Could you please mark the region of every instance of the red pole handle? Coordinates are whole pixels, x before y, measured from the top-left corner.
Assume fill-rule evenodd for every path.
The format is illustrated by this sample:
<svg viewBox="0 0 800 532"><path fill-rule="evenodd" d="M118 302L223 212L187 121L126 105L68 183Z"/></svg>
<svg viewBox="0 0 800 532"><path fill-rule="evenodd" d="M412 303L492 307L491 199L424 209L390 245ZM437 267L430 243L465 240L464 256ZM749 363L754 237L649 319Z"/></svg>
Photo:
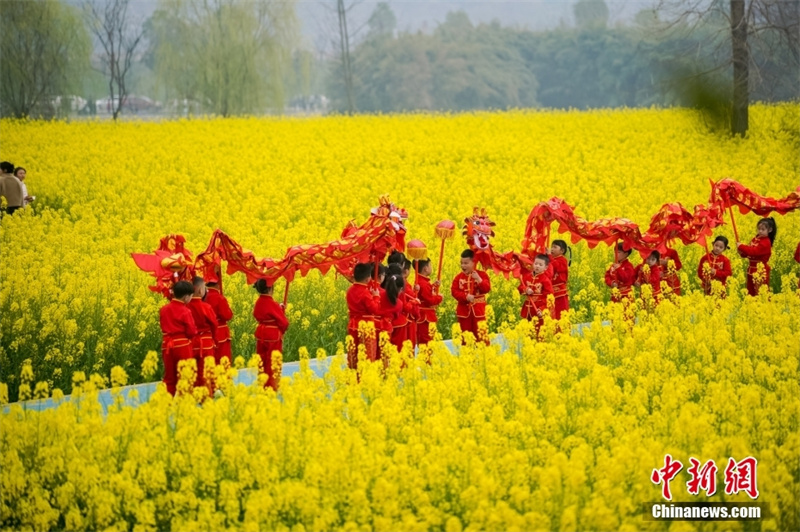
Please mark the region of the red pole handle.
<svg viewBox="0 0 800 532"><path fill-rule="evenodd" d="M290 283L288 279L287 278L285 285L284 295L283 300L283 304L284 308L286 308L288 299L289 289Z"/></svg>
<svg viewBox="0 0 800 532"><path fill-rule="evenodd" d="M730 213L732 226L737 244L740 242L734 214L733 207L733 205L729 206L729 211Z"/></svg>

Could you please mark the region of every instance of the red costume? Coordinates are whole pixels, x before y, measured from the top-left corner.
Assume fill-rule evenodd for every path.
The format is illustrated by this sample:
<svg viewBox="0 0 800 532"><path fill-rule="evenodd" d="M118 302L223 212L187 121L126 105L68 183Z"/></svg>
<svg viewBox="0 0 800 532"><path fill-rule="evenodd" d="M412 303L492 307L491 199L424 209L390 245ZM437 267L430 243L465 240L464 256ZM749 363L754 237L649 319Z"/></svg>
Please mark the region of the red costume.
<svg viewBox="0 0 800 532"><path fill-rule="evenodd" d="M662 276L660 266L657 264L649 267L649 273L645 271L646 262L640 264L635 268L636 282L640 287L645 284L649 284L652 288L652 295L656 303L661 299L661 282Z"/></svg>
<svg viewBox="0 0 800 532"><path fill-rule="evenodd" d="M612 293L611 302L619 302L625 299L630 301L631 293L631 288L636 278L636 274L634 268L627 258L622 261L611 265L605 274L605 281L608 286L613 288L616 282L616 287L619 291L619 296Z"/></svg>
<svg viewBox="0 0 800 532"><path fill-rule="evenodd" d="M460 273L454 278L451 288L451 294L458 301L456 313L462 332L471 332L478 341L484 341L488 346L488 337L482 337L479 333L479 323L485 321L486 294L490 292L491 288L490 280L486 272L475 270L481 281L476 281L471 274ZM475 298L470 303L467 298L470 294Z"/></svg>
<svg viewBox="0 0 800 532"><path fill-rule="evenodd" d="M434 292L434 288L429 278L419 274L416 281L420 288L417 295L419 300L419 316L417 322L417 343L420 345L427 345L432 339L430 332L430 324L435 324L438 320L436 312L436 308L443 300L443 296Z"/></svg>
<svg viewBox="0 0 800 532"><path fill-rule="evenodd" d="M377 356L377 336L378 332L376 323L380 309L380 297L372 294L366 284L356 282L348 289L346 298L349 316L347 334L353 338L353 349L348 352L348 366L352 369L357 369L358 347L364 344L368 360L375 360ZM376 325L375 336L367 337L359 333L359 322Z"/></svg>
<svg viewBox="0 0 800 532"><path fill-rule="evenodd" d="M232 318L233 315L227 299L221 293L219 289L215 287L208 287L205 300L213 310L217 320L217 328L215 337L217 348L215 355L216 364L219 364L222 358L227 358L229 363L231 362L231 338L228 323Z"/></svg>
<svg viewBox="0 0 800 532"><path fill-rule="evenodd" d="M795 251L794 256L794 260L799 263L800 263L800 242L799 242ZM800 281L798 281L798 288L800 291Z"/></svg>
<svg viewBox="0 0 800 532"><path fill-rule="evenodd" d="M217 322L215 313L210 306L199 297L194 296L191 300L188 305L194 319L197 330L197 334L194 339L193 344L193 348L194 356L197 361L197 375L196 386L205 386L204 364L206 357L215 357L216 349L216 342L215 342Z"/></svg>
<svg viewBox="0 0 800 532"><path fill-rule="evenodd" d="M682 269L682 264L676 250L668 247L667 250L660 259L674 262L674 272L669 272L669 263L668 263L662 267L662 277L670 288L673 294L677 295L681 295L681 286L679 277L676 272Z"/></svg>
<svg viewBox="0 0 800 532"><path fill-rule="evenodd" d="M406 318L405 339L410 341L413 348L417 343L417 321L420 315L420 301L417 297L417 293L409 281L409 279L406 279L403 296L403 312Z"/></svg>
<svg viewBox="0 0 800 532"><path fill-rule="evenodd" d="M548 310L553 313L553 308L548 307L548 296L554 294L553 285L550 275L545 271L540 274L534 274L529 271L525 271L522 276L521 282L518 288L519 293L525 298L521 311L521 317L530 321L536 319L535 329L537 336L544 321L544 317L538 315ZM527 289L532 289L533 295L527 295Z"/></svg>
<svg viewBox="0 0 800 532"><path fill-rule="evenodd" d="M772 243L767 236L762 237L756 236L748 245L742 244L738 246L739 255L750 260L747 272L747 290L750 295L754 296L758 294L760 286L764 285L769 286L770 274L771 269L768 263L771 256L772 249ZM753 278L757 271L759 262L764 265L765 276L763 281L757 281Z"/></svg>
<svg viewBox="0 0 800 532"><path fill-rule="evenodd" d="M565 256L562 255L551 259L550 265L553 270L552 285L555 301L553 316L556 320L560 319L562 313L569 310L568 288L567 287L569 271L569 265Z"/></svg>
<svg viewBox="0 0 800 532"><path fill-rule="evenodd" d="M521 311L521 317L530 321L540 313L546 310L550 310L547 299L548 295L554 294L553 284L546 271L539 274L534 274L529 271L525 271L522 275L521 281L518 290L525 298ZM533 295L527 295L526 292L529 288L533 291Z"/></svg>
<svg viewBox="0 0 800 532"><path fill-rule="evenodd" d="M162 352L164 367L164 374L163 381L171 395L175 395L178 379L178 363L182 360L188 360L193 358L192 341L196 335L197 331L192 314L187 305L181 301L174 299L161 308L159 313L161 330L163 335Z"/></svg>
<svg viewBox="0 0 800 532"><path fill-rule="evenodd" d="M288 328L289 324L284 311L279 304L275 302L271 295L260 294L254 308L253 315L258 324L255 334L256 342L256 351L262 362L262 368L268 377L264 387L270 386L277 391L281 374L280 367L273 368L272 352L276 351L283 353L283 336Z"/></svg>
<svg viewBox="0 0 800 532"><path fill-rule="evenodd" d="M405 338L405 329L407 324L403 312L403 292L400 293L394 304L391 303L385 289L379 288L380 306L379 314L380 318L380 324L379 332L387 332L391 343L400 349ZM382 358L383 353L378 349L378 358ZM395 344L394 339L396 335L400 344ZM402 323L399 327L395 328L395 323ZM394 334L397 330L397 335Z"/></svg>
<svg viewBox="0 0 800 532"><path fill-rule="evenodd" d="M726 286L727 278L732 275L730 260L725 255L716 255L710 253L703 256L700 261L698 267L698 277L701 279L704 292L707 296L712 294L712 281L716 280L722 284L723 288ZM706 264L715 272L706 274L704 270Z"/></svg>

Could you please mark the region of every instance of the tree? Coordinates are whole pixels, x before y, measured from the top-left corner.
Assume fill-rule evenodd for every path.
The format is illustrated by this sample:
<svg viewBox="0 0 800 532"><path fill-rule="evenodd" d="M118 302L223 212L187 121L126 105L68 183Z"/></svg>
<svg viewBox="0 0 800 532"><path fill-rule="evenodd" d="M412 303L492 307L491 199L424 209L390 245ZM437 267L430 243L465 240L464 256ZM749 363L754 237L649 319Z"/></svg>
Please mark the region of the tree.
<svg viewBox="0 0 800 532"><path fill-rule="evenodd" d="M669 20L666 29L697 31L711 28L719 35L727 35L726 39L717 39L720 44L727 44L729 52L719 54L719 58L709 71L724 70L730 68L732 81L728 106L730 115L730 130L733 135L745 135L749 127L749 106L750 94L757 84L766 82L754 57L778 58L785 62L776 70L795 73L800 63L800 48L797 43L800 30L800 0L730 0L727 5L721 0L707 2L696 0L661 0L658 10L667 14ZM715 92L705 90L701 93Z"/></svg>
<svg viewBox="0 0 800 532"><path fill-rule="evenodd" d="M108 79L109 95L112 107L113 120L117 120L128 94L126 79L131 69L137 50L142 42L144 31L143 26L135 21L129 12L130 0L84 0L84 7L87 23L101 50L100 57L100 69Z"/></svg>
<svg viewBox="0 0 800 532"><path fill-rule="evenodd" d="M573 7L573 12L577 27L582 29L597 28L606 28L609 16L609 10L604 0L579 0Z"/></svg>
<svg viewBox="0 0 800 532"><path fill-rule="evenodd" d="M151 20L158 76L173 93L178 101L195 102L207 111L224 116L264 112L269 107L282 110L286 100L284 78L292 68L292 51L297 39L298 29L294 3L280 0L206 0L202 2L179 0L161 0L159 7Z"/></svg>
<svg viewBox="0 0 800 532"><path fill-rule="evenodd" d="M395 14L387 2L379 2L368 20L368 38L375 37L379 37L392 36L397 26L397 20Z"/></svg>
<svg viewBox="0 0 800 532"><path fill-rule="evenodd" d="M0 18L3 22L0 45L0 115L14 117L39 116L51 116L54 112L52 103L56 97L68 95L80 86L80 79L89 63L90 42L89 37L76 10L56 0L0 0Z"/></svg>

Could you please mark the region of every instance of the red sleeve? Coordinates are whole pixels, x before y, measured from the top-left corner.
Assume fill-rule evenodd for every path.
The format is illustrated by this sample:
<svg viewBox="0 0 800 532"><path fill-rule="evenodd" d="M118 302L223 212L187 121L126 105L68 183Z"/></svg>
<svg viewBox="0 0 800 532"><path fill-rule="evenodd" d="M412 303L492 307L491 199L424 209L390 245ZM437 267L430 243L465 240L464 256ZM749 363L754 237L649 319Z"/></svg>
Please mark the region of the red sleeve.
<svg viewBox="0 0 800 532"><path fill-rule="evenodd" d="M220 296L218 300L218 304L216 310L217 313L223 320L228 321L232 319L233 315L228 300L224 296Z"/></svg>
<svg viewBox="0 0 800 532"><path fill-rule="evenodd" d="M531 281L529 272L524 272L520 278L520 283L517 289L518 291L521 295L525 295L525 292L527 288L527 283Z"/></svg>
<svg viewBox="0 0 800 532"><path fill-rule="evenodd" d="M732 275L730 260L727 257L723 256L721 258L722 265L721 269L717 270L715 278L720 281L724 281Z"/></svg>
<svg viewBox="0 0 800 532"><path fill-rule="evenodd" d="M682 263L676 250L674 249L670 249L667 258L671 260L673 260L675 269L676 271L682 269Z"/></svg>
<svg viewBox="0 0 800 532"><path fill-rule="evenodd" d="M379 297L374 296L370 293L366 292L364 297L362 301L364 305L368 310L372 314L378 314L380 310L380 301Z"/></svg>
<svg viewBox="0 0 800 532"><path fill-rule="evenodd" d="M549 295L554 294L553 284L551 279L547 277L546 276L542 284L543 295Z"/></svg>
<svg viewBox="0 0 800 532"><path fill-rule="evenodd" d="M458 288L459 284L459 276L456 276L453 280L451 287L451 295L460 303L467 303L467 292Z"/></svg>
<svg viewBox="0 0 800 532"><path fill-rule="evenodd" d="M754 260L766 260L771 254L771 243L768 238L759 238L757 245L742 245L738 247L739 254L746 258Z"/></svg>
<svg viewBox="0 0 800 532"><path fill-rule="evenodd" d="M613 284L616 280L614 273L614 271L613 273L610 266L606 271L605 274L605 282L607 286L612 287Z"/></svg>
<svg viewBox="0 0 800 532"><path fill-rule="evenodd" d="M620 284L624 286L629 286L633 284L635 277L635 273L633 267L629 262L625 265L621 266L617 271L617 277Z"/></svg>
<svg viewBox="0 0 800 532"><path fill-rule="evenodd" d="M634 268L634 272L633 281L634 283L637 282L641 283L646 281L643 278L642 269L642 265L645 263L641 263ZM622 269L621 267L620 270Z"/></svg>
<svg viewBox="0 0 800 532"><path fill-rule="evenodd" d="M211 332L212 339L215 339L217 336L217 318L215 313L211 306L207 304L201 305L202 313L203 313L209 325Z"/></svg>
<svg viewBox="0 0 800 532"><path fill-rule="evenodd" d="M269 315L261 297L259 297L256 301L253 312L253 316L258 323L262 322L269 318Z"/></svg>
<svg viewBox="0 0 800 532"><path fill-rule="evenodd" d="M491 285L490 280L488 276L485 272L479 272L479 275L482 279L478 286L478 290L483 294L489 293L491 289Z"/></svg>
<svg viewBox="0 0 800 532"><path fill-rule="evenodd" d="M192 313L188 307L184 307L183 318L182 320L185 334L186 334L187 338L191 338L197 335L197 330L195 322Z"/></svg>
<svg viewBox="0 0 800 532"><path fill-rule="evenodd" d="M422 304L428 307L438 306L443 300L443 296L440 294L434 294L431 283L420 284L420 290L418 296L421 303Z"/></svg>
<svg viewBox="0 0 800 532"><path fill-rule="evenodd" d="M703 266L708 262L707 257L707 255L703 255L698 265L697 273L698 277L702 280L704 279Z"/></svg>
<svg viewBox="0 0 800 532"><path fill-rule="evenodd" d="M281 333L285 333L289 326L289 323L284 311L277 303L275 303L273 309L272 313L274 318Z"/></svg>

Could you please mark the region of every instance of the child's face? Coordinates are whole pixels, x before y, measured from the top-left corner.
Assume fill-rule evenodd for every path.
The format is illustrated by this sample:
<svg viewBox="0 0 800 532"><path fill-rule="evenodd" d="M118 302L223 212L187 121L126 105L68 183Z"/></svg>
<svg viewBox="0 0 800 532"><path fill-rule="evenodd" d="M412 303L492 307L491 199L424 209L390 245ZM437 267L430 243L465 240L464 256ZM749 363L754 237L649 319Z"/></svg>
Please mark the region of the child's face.
<svg viewBox="0 0 800 532"><path fill-rule="evenodd" d="M543 273L546 270L547 266L543 260L539 258L535 259L533 265L533 270L536 275Z"/></svg>
<svg viewBox="0 0 800 532"><path fill-rule="evenodd" d="M758 224L757 229L757 233L759 237L768 237L770 232L769 229L768 224L762 222Z"/></svg>
<svg viewBox="0 0 800 532"><path fill-rule="evenodd" d="M625 252L620 250L616 250L616 258L617 262L621 262L627 258L628 254L628 253Z"/></svg>
<svg viewBox="0 0 800 532"><path fill-rule="evenodd" d="M473 259L468 257L462 257L461 260L460 265L462 272L466 273L470 273L473 271L474 263Z"/></svg>
<svg viewBox="0 0 800 532"><path fill-rule="evenodd" d="M378 279L379 284L383 284L384 281L386 276L385 274L379 274Z"/></svg>
<svg viewBox="0 0 800 532"><path fill-rule="evenodd" d="M655 256L651 255L646 259L646 263L650 266L652 267L654 266L658 263L658 259Z"/></svg>
<svg viewBox="0 0 800 532"><path fill-rule="evenodd" d="M410 269L404 269L402 272L403 279L407 279L409 277L410 273Z"/></svg>
<svg viewBox="0 0 800 532"><path fill-rule="evenodd" d="M726 248L725 244L721 241L717 241L713 243L712 251L714 255L719 255L723 254Z"/></svg>
<svg viewBox="0 0 800 532"><path fill-rule="evenodd" d="M194 287L194 295L201 298L205 296L206 291L206 287L204 283L200 284L199 284Z"/></svg>
<svg viewBox="0 0 800 532"><path fill-rule="evenodd" d="M554 245L552 245L550 250L550 254L555 257L557 257L563 255L563 251L560 246Z"/></svg>
<svg viewBox="0 0 800 532"><path fill-rule="evenodd" d="M191 300L193 296L192 294L188 294L179 300L181 300L183 302L188 304Z"/></svg>

